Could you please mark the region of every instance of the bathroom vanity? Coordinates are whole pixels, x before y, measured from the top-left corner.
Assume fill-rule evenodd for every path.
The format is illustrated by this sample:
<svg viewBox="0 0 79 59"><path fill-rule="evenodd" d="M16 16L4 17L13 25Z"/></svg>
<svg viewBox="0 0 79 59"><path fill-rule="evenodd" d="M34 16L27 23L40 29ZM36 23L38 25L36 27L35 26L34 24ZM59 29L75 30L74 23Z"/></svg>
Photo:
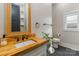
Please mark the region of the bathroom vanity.
<svg viewBox="0 0 79 59"><path fill-rule="evenodd" d="M15 38L12 38L11 37L6 39L8 39L8 45L5 46L0 46L0 56L45 56L46 55L46 43L48 41L45 40L37 37L32 37L28 39L27 40L25 39L25 41L22 42L22 41L20 43L18 43L14 40ZM26 45L23 46L23 45L20 44L20 43L26 42ZM29 42L30 44L27 43ZM31 41L33 41L33 43ZM19 44L19 45L16 44ZM17 45L17 46L16 45ZM20 45L20 46L19 45Z"/></svg>
<svg viewBox="0 0 79 59"><path fill-rule="evenodd" d="M6 21L5 22L6 24L5 24L5 33L4 34L7 36L5 38L7 42L7 45L3 46L0 45L0 56L43 56L46 55L46 45L47 45L47 41L46 40L38 37L37 37L37 35L32 35L33 33L31 32L31 5L30 4L11 4L11 3L6 3ZM27 39L25 37L23 41L22 38L20 38L17 40L16 37L21 36L21 35L24 35L24 34L29 36ZM26 8L26 9L24 9L21 11L22 12L22 14L20 13L20 11L22 8ZM24 21L24 23L23 22L21 23L21 20L23 20ZM28 11L27 12L26 11L28 9ZM22 15L22 18L21 18L21 15ZM24 29L23 31L22 29ZM26 7L27 6L27 8ZM23 7L21 8L21 7ZM24 12L23 11L24 10ZM24 14L22 15L22 14ZM25 15L23 16L23 15ZM17 12L17 13L16 12ZM26 14L27 13L27 14ZM27 16L26 16L27 15ZM26 18L27 18L27 19Z"/></svg>

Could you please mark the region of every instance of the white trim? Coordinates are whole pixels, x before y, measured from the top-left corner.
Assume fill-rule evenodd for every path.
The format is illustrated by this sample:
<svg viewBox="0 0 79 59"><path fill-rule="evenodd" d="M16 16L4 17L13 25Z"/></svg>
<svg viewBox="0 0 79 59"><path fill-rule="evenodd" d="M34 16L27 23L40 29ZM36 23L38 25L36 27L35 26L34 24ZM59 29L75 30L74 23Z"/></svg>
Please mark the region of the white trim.
<svg viewBox="0 0 79 59"><path fill-rule="evenodd" d="M79 25L78 26L79 22L78 20L77 23L78 21L77 26L77 28L67 28L67 24L69 23L66 23L66 18L68 15L72 16L73 15L77 15L78 17L77 21L79 18L79 10L73 10L75 11L65 12L64 15L64 31L79 31L79 27L78 29Z"/></svg>
<svg viewBox="0 0 79 59"><path fill-rule="evenodd" d="M69 48L73 50L79 51L79 45L70 44L70 43L61 42L59 45Z"/></svg>

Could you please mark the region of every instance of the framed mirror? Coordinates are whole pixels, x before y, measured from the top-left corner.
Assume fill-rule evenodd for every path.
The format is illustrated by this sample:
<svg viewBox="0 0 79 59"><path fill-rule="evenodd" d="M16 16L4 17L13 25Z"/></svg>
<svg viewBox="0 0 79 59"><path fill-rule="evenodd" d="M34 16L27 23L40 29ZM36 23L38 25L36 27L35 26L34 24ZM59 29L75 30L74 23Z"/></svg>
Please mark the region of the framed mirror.
<svg viewBox="0 0 79 59"><path fill-rule="evenodd" d="M27 32L31 33L31 5L27 3L15 3L17 4L13 3L7 3L6 6L6 34L15 33L19 33L26 32L29 33Z"/></svg>

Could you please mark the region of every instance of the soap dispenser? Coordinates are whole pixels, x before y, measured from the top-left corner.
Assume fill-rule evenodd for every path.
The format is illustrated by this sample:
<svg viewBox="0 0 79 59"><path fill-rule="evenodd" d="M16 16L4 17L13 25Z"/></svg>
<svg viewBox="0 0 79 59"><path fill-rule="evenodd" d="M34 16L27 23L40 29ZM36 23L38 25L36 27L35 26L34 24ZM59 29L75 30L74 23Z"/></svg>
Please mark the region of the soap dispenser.
<svg viewBox="0 0 79 59"><path fill-rule="evenodd" d="M7 45L7 39L5 38L5 34L3 34L3 37L1 39L1 46L3 46Z"/></svg>

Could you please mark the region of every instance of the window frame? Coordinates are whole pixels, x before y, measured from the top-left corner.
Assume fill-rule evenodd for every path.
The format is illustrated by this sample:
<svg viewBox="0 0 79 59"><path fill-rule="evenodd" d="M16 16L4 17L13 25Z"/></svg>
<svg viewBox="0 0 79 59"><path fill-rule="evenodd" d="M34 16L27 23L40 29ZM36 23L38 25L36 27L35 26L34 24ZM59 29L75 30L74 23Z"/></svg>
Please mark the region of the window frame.
<svg viewBox="0 0 79 59"><path fill-rule="evenodd" d="M79 31L79 10L74 10L76 11L66 12L64 15L64 30L67 31ZM66 17L69 15L71 16L74 15L78 15L77 24L77 28L67 28L67 26L66 19L67 21Z"/></svg>

